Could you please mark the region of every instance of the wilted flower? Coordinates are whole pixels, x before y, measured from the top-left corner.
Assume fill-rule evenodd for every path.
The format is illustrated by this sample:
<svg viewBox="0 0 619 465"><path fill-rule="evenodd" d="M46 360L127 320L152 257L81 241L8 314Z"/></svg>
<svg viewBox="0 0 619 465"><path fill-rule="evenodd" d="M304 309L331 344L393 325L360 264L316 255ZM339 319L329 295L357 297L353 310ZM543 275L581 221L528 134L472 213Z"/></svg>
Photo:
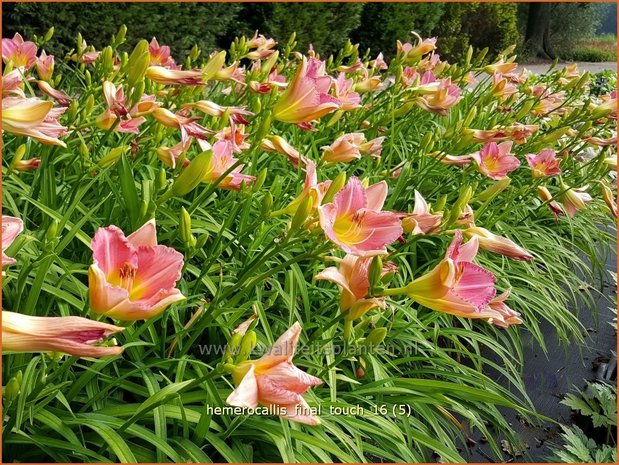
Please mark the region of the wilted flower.
<svg viewBox="0 0 619 465"><path fill-rule="evenodd" d="M524 261L532 260L534 257L528 252L506 237L496 235L484 228L472 226L462 232L467 239L477 238L479 245L482 249L487 250L514 259Z"/></svg>
<svg viewBox="0 0 619 465"><path fill-rule="evenodd" d="M200 70L177 70L171 69L161 66L151 66L146 69L145 76L150 80L159 84L168 85L198 86L206 84L203 80L203 72Z"/></svg>
<svg viewBox="0 0 619 465"><path fill-rule="evenodd" d="M92 311L120 320L143 320L157 315L170 305L186 298L175 285L180 278L184 261L183 255L172 248L157 244L155 220L151 220L127 237L117 226L110 226L98 229L91 243L93 254L93 263L88 270L90 301Z"/></svg>
<svg viewBox="0 0 619 465"><path fill-rule="evenodd" d="M437 39L433 38L421 39L421 37L418 37L418 43L414 46L409 43L402 44L398 39L397 44L397 50L398 54L402 54L402 58L405 62L417 59L426 54L431 52L436 49L436 43Z"/></svg>
<svg viewBox="0 0 619 465"><path fill-rule="evenodd" d="M23 81L23 77L24 67L14 69L2 77L2 98L11 96L16 97L26 98L22 88Z"/></svg>
<svg viewBox="0 0 619 465"><path fill-rule="evenodd" d="M78 357L101 357L117 355L123 352L123 348L115 346L95 346L108 337L123 330L123 328L112 325L75 316L59 317L42 317L25 315L2 310L2 351L17 352L59 352Z"/></svg>
<svg viewBox="0 0 619 465"><path fill-rule="evenodd" d="M300 162L305 164L306 158L299 153L298 150L293 147L285 140L279 136L268 136L261 141L260 147L267 152L276 152L286 156L294 168L297 168Z"/></svg>
<svg viewBox="0 0 619 465"><path fill-rule="evenodd" d="M180 114L176 114L165 108L155 108L150 114L161 124L167 127L180 129L181 133L181 139L184 145L189 138L192 137L199 139L205 139L207 134L212 132L212 131L202 126L196 122L199 118L195 117L187 117Z"/></svg>
<svg viewBox="0 0 619 465"><path fill-rule="evenodd" d="M548 202L549 207L553 213L555 217L559 216L564 214L563 210L560 204L554 200L552 195L546 186L538 186L538 195L540 199L544 202Z"/></svg>
<svg viewBox="0 0 619 465"><path fill-rule="evenodd" d="M296 367L292 361L302 329L297 321L293 326L286 331L273 345L267 354L257 360L249 360L241 363L233 368L232 375L237 388L226 398L226 403L233 406L248 408L256 408L259 404L277 406L283 418L309 425L320 425L320 419L311 414L308 404L302 396L313 386L321 384L321 380L306 373Z"/></svg>
<svg viewBox="0 0 619 465"><path fill-rule="evenodd" d="M422 235L431 233L436 231L440 226L443 216L442 212L431 214L429 206L421 194L415 189L415 201L414 208L412 213L401 213L402 220L403 232Z"/></svg>
<svg viewBox="0 0 619 465"><path fill-rule="evenodd" d="M43 93L52 98L62 107L68 107L71 102L71 98L63 92L59 90L52 88L48 82L42 80L38 80L37 84L39 88Z"/></svg>
<svg viewBox="0 0 619 465"><path fill-rule="evenodd" d="M566 212L570 217L574 217L578 210L585 210L587 207L587 203L593 202L593 198L586 192L586 187L578 188L569 187L562 183L561 182L561 187L564 191L562 195L562 202Z"/></svg>
<svg viewBox="0 0 619 465"><path fill-rule="evenodd" d="M500 73L494 73L492 77L492 84L490 88L490 94L495 97L504 100L518 92L517 87L507 78Z"/></svg>

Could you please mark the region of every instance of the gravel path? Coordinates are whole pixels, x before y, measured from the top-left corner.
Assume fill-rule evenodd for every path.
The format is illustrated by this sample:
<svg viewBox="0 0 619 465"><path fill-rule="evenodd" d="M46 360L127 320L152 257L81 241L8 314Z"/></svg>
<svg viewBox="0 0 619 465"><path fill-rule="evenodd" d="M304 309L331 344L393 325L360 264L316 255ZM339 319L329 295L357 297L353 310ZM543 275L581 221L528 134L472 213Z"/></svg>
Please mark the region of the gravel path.
<svg viewBox="0 0 619 465"><path fill-rule="evenodd" d="M581 71L588 71L592 73L595 73L606 70L617 70L617 62L577 62L578 68ZM524 67L528 70L537 74L545 73L552 63L548 62L546 63L539 63L531 64L521 63L518 70ZM561 62L556 66L560 69L565 66L573 62Z"/></svg>

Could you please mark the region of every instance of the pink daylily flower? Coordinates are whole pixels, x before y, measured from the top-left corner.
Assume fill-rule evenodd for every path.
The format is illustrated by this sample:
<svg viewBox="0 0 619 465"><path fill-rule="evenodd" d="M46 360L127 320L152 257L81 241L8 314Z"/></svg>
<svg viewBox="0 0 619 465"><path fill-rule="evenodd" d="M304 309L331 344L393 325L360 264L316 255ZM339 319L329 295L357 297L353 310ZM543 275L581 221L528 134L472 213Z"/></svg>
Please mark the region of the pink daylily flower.
<svg viewBox="0 0 619 465"><path fill-rule="evenodd" d="M384 59L383 53L381 52L380 52L375 59L370 62L370 66L375 69L380 70L387 70L388 66Z"/></svg>
<svg viewBox="0 0 619 465"><path fill-rule="evenodd" d="M456 104L457 104L461 97L461 89L456 85L452 84L450 78L439 81L438 89L434 92L418 97L416 100L417 105L426 110L443 116L447 115L447 111Z"/></svg>
<svg viewBox="0 0 619 465"><path fill-rule="evenodd" d="M386 253L386 245L390 244L399 238L403 231L400 219L397 214L387 211L381 211L387 195L388 188L386 182L382 181L367 188L364 187L358 178L352 176L346 186L335 195L333 202L322 205L319 209L320 224L326 235L330 240L342 248L346 253L362 256L370 256Z"/></svg>
<svg viewBox="0 0 619 465"><path fill-rule="evenodd" d="M59 317L42 317L25 315L2 310L2 347L3 351L27 352L59 352L78 357L101 357L117 355L123 352L123 348L115 346L96 346L95 344L124 329L116 326L75 316Z"/></svg>
<svg viewBox="0 0 619 465"><path fill-rule="evenodd" d="M329 163L333 163L342 162L346 163L362 157L362 147L366 142L364 134L360 133L349 133L339 137L329 146L322 147L323 153L322 160ZM367 154L371 154L376 156L376 151L380 152L380 145L379 148L372 153L370 152L364 152Z"/></svg>
<svg viewBox="0 0 619 465"><path fill-rule="evenodd" d="M351 79L346 79L345 73L340 73L334 83L335 97L342 103L341 110L348 111L361 107L361 99L359 93L353 91L354 85L354 81Z"/></svg>
<svg viewBox="0 0 619 465"><path fill-rule="evenodd" d="M160 46L156 38L154 36L149 44L150 62L150 66L161 66L167 68L176 70L178 67L175 62L175 61L171 56L171 52L170 47L166 45Z"/></svg>
<svg viewBox="0 0 619 465"><path fill-rule="evenodd" d="M3 266L12 264L16 262L15 258L9 257L5 254L5 250L13 243L16 238L23 230L23 223L21 219L5 215L2 215L2 233L1 237L2 247L2 256L1 265Z"/></svg>
<svg viewBox="0 0 619 465"><path fill-rule="evenodd" d="M169 247L157 244L155 220L151 220L127 237L118 227L112 225L104 228L99 228L92 240L93 262L88 271L89 282L90 302L93 311L120 320L142 320L156 316L172 304L185 299L180 290L175 287L181 276L181 270L184 264L183 255Z"/></svg>
<svg viewBox="0 0 619 465"><path fill-rule="evenodd" d="M260 404L268 406L277 406L282 417L289 420L309 425L316 425L321 424L319 418L311 414L308 404L302 396L312 387L321 384L321 380L304 372L295 366L292 361L302 329L297 321L293 326L286 331L273 345L267 354L257 360L249 360L236 366L232 374L237 387L226 399L226 404L246 408L255 408Z"/></svg>
<svg viewBox="0 0 619 465"><path fill-rule="evenodd" d="M332 84L332 77L325 75L325 63L312 58L308 61L304 56L295 75L289 85L279 98L273 108L273 118L279 121L296 124L309 122L341 108L342 104L337 98L328 94Z"/></svg>
<svg viewBox="0 0 619 465"><path fill-rule="evenodd" d="M484 311L495 296L496 292L494 285L497 279L491 272L473 263L478 251L479 245L478 239L474 237L462 246L462 234L460 230L456 230L454 238L447 251L445 258L430 272L416 279L400 290L396 288L393 293L404 291L412 300L433 310L468 318L490 318Z"/></svg>
<svg viewBox="0 0 619 465"><path fill-rule="evenodd" d="M58 138L67 134L67 128L63 126L58 122L58 118L67 108L53 108L53 103L35 98L6 97L2 99L2 129L11 134L31 137L46 145L55 145L66 147L66 144Z"/></svg>
<svg viewBox="0 0 619 465"><path fill-rule="evenodd" d="M52 77L54 69L55 59L53 55L47 55L44 49L36 60L35 65L38 75L41 80L49 82Z"/></svg>
<svg viewBox="0 0 619 465"><path fill-rule="evenodd" d="M397 50L398 54L403 54L402 59L405 61L409 61L414 60L422 56L435 50L436 46L437 38L431 38L423 39L419 38L418 42L414 47L411 43L406 43L402 44L398 39L397 44Z"/></svg>
<svg viewBox="0 0 619 465"><path fill-rule="evenodd" d="M236 125L234 120L230 119L230 126L223 128L222 130L215 134L215 138L220 141L228 141L234 153L239 154L251 147L249 143L245 141L250 134L245 133L245 125Z"/></svg>
<svg viewBox="0 0 619 465"><path fill-rule="evenodd" d="M187 152L191 144L192 139L187 139L186 143L180 142L171 147L161 147L156 149L157 157L165 164L174 170L176 168L177 162L181 155ZM190 162L186 157L183 162L183 167L187 167Z"/></svg>
<svg viewBox="0 0 619 465"><path fill-rule="evenodd" d="M35 63L36 59L37 47L35 43L31 41L25 41L19 33L16 33L12 39L4 38L2 40L2 57L5 64L11 63L14 67L23 67L27 70L31 68Z"/></svg>
<svg viewBox="0 0 619 465"><path fill-rule="evenodd" d="M514 259L524 261L532 260L534 256L524 249L506 237L496 235L484 228L472 226L463 231L463 236L470 239L477 238L480 248Z"/></svg>
<svg viewBox="0 0 619 465"><path fill-rule="evenodd" d="M517 88L508 78L504 76L500 73L494 73L492 77L492 84L490 88L490 94L495 97L504 100L518 92Z"/></svg>
<svg viewBox="0 0 619 465"><path fill-rule="evenodd" d="M14 69L2 77L2 97L14 97L25 98L24 92L22 88L24 68L23 67Z"/></svg>
<svg viewBox="0 0 619 465"><path fill-rule="evenodd" d="M537 178L558 175L561 173L561 169L559 168L560 160L556 158L556 152L551 149L545 149L536 154L527 154L525 157L532 171L532 177Z"/></svg>
<svg viewBox="0 0 619 465"><path fill-rule="evenodd" d="M203 179L204 182L214 183L215 182L238 161L233 155L233 146L228 140L220 140L213 145L212 150L212 155L209 167ZM242 164L235 168L216 186L223 189L228 189L239 190L244 182L245 185L251 185L256 178L253 176L245 175L240 172L245 166Z"/></svg>
<svg viewBox="0 0 619 465"><path fill-rule="evenodd" d="M414 208L412 213L401 213L403 231L406 233L411 233L415 235L423 235L436 232L439 228L443 218L443 213L441 212L431 214L429 206L421 194L415 189L415 201Z"/></svg>
<svg viewBox="0 0 619 465"><path fill-rule="evenodd" d="M524 144L530 136L539 129L539 125L526 125L519 123L515 123L510 126L502 127L498 127L488 130L469 129L465 130L465 133L470 134L475 142L500 142L509 139L518 144Z"/></svg>
<svg viewBox="0 0 619 465"><path fill-rule="evenodd" d="M506 178L508 173L517 169L520 164L519 159L511 154L511 149L513 144L510 140L497 145L495 142L486 143L479 152L471 153L471 157L477 163L478 171L494 180L498 180Z"/></svg>
<svg viewBox="0 0 619 465"><path fill-rule="evenodd" d="M328 267L316 275L314 279L330 281L337 284L341 291L340 298L340 311L345 313L347 319L353 320L364 315L369 311L375 308L385 308L386 306L384 297L367 297L370 289L369 271L373 258L371 257L363 257L347 254L344 258L340 260L337 267ZM391 266L385 264L382 271L382 275L392 270Z"/></svg>
<svg viewBox="0 0 619 465"><path fill-rule="evenodd" d="M505 300L507 300L512 290L508 289L508 290L492 299L484 310L484 313L493 315L488 318L488 322L501 328L506 328L511 325L517 324L521 324L522 320L519 313L513 310L505 304Z"/></svg>

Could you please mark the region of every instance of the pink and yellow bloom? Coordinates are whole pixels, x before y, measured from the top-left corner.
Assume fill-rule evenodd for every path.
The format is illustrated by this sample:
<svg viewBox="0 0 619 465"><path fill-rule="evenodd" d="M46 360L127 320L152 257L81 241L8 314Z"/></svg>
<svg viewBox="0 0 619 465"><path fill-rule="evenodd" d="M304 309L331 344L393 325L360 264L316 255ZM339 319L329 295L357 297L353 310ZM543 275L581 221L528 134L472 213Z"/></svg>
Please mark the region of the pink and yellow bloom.
<svg viewBox="0 0 619 465"><path fill-rule="evenodd" d="M398 54L402 54L402 58L405 62L418 59L424 55L433 51L436 49L436 45L437 39L433 38L421 39L419 36L417 44L413 46L412 44L408 43L403 44L399 41L397 41L397 50Z"/></svg>
<svg viewBox="0 0 619 465"><path fill-rule="evenodd" d="M142 320L156 316L172 304L186 299L175 285L181 277L181 271L184 262L183 255L172 248L157 244L155 220L151 220L127 237L117 226L109 226L98 230L92 240L93 262L88 271L89 282L90 304L93 311L120 320Z"/></svg>
<svg viewBox="0 0 619 465"><path fill-rule="evenodd" d="M2 215L2 233L1 237L2 247L2 258L1 265L3 266L12 264L16 262L15 258L10 257L5 254L5 250L13 243L16 238L23 230L23 223L21 219L5 215Z"/></svg>
<svg viewBox="0 0 619 465"><path fill-rule="evenodd" d="M328 94L332 84L332 77L325 75L325 63L312 58L308 61L304 56L295 75L286 89L281 95L273 108L273 118L279 121L296 124L309 122L320 118L342 107L342 103L335 97Z"/></svg>
<svg viewBox="0 0 619 465"><path fill-rule="evenodd" d="M44 49L36 60L35 65L38 75L41 80L49 82L51 80L53 73L55 60L53 55L47 55Z"/></svg>
<svg viewBox="0 0 619 465"><path fill-rule="evenodd" d="M545 149L536 154L527 154L525 157L532 171L532 177L537 178L558 175L562 172L559 167L560 160L556 158L556 152L551 149Z"/></svg>
<svg viewBox="0 0 619 465"><path fill-rule="evenodd" d="M212 155L210 159L209 167L203 179L203 182L214 183L238 161L233 155L233 148L231 143L226 140L222 140L215 143L212 148ZM244 164L240 164L224 177L219 183L217 187L224 189L240 190L242 184L249 185L257 178L253 176L246 175L239 172L244 168Z"/></svg>
<svg viewBox="0 0 619 465"><path fill-rule="evenodd" d="M480 248L514 259L524 261L532 260L534 256L524 249L509 239L505 237L494 234L485 228L472 226L462 232L464 236L469 239L475 238L478 240Z"/></svg>
<svg viewBox="0 0 619 465"><path fill-rule="evenodd" d="M516 169L520 166L520 162L517 157L511 154L511 149L513 144L510 140L497 145L495 142L486 143L481 150L470 155L477 164L478 171L492 179L497 180L506 178L508 174Z"/></svg>
<svg viewBox="0 0 619 465"><path fill-rule="evenodd" d="M175 61L171 56L171 52L170 47L166 45L160 46L156 38L154 36L149 44L150 64L152 66L161 66L165 68L176 70L178 67L175 62Z"/></svg>
<svg viewBox="0 0 619 465"><path fill-rule="evenodd" d="M452 84L450 79L448 78L440 81L437 81L438 87L436 91L421 96L416 99L417 105L426 110L443 116L447 115L448 110L456 104L461 99L461 89L456 85Z"/></svg>
<svg viewBox="0 0 619 465"><path fill-rule="evenodd" d="M319 418L311 414L308 404L302 396L312 387L321 384L321 380L304 372L295 366L292 361L302 329L297 321L293 326L286 331L273 345L267 354L257 360L249 360L241 363L233 368L232 375L237 388L226 399L226 404L246 408L256 408L259 404L276 407L283 418L308 425L316 425L321 424Z"/></svg>
<svg viewBox="0 0 619 465"><path fill-rule="evenodd" d="M11 134L31 137L46 145L55 145L67 147L59 138L67 134L67 129L58 122L58 118L65 110L66 108L54 109L52 101L46 101L35 98L29 98L10 97L2 99L2 129Z"/></svg>
<svg viewBox="0 0 619 465"><path fill-rule="evenodd" d="M382 210L387 194L388 188L386 182L382 181L367 188L364 187L359 179L355 177L351 177L346 186L335 195L333 202L323 205L319 208L320 224L326 235L330 240L339 246L347 253L360 256L372 256L386 253L386 245L390 244L396 240L402 235L403 229L398 215L392 212Z"/></svg>
<svg viewBox="0 0 619 465"><path fill-rule="evenodd" d="M2 310L2 350L10 352L59 352L78 357L101 357L117 355L123 352L123 348L115 346L95 346L99 343L110 336L123 330L123 328L112 325L75 316L59 317L46 317L30 316Z"/></svg>
<svg viewBox="0 0 619 465"><path fill-rule="evenodd" d="M454 239L448 249L445 258L430 272L416 279L403 288L386 290L384 295L406 294L414 301L430 309L466 318L490 318L485 310L496 294L494 286L496 279L491 272L473 263L478 251L479 244L477 238L473 238L462 246L462 234L460 230L456 230Z"/></svg>
<svg viewBox="0 0 619 465"><path fill-rule="evenodd" d="M386 306L384 297L367 297L370 289L369 271L373 258L371 257L363 257L347 254L344 258L340 260L337 267L328 267L316 275L314 279L330 281L337 284L341 291L340 298L340 309L345 315L347 319L353 320L362 316L374 308L385 308ZM382 272L383 274L391 270L391 266L384 266Z"/></svg>
<svg viewBox="0 0 619 465"><path fill-rule="evenodd" d="M12 64L13 67L24 67L27 71L35 64L36 60L37 47L35 43L30 41L25 41L19 33L16 33L12 39L4 38L2 40L2 57L5 64Z"/></svg>
<svg viewBox="0 0 619 465"><path fill-rule="evenodd" d="M382 146L383 137L367 142L363 133L349 133L339 137L329 146L322 147L323 151L322 160L329 163L333 163L342 162L346 163L356 159L360 159L364 155L369 155L379 158Z"/></svg>
<svg viewBox="0 0 619 465"><path fill-rule="evenodd" d="M342 103L341 110L348 111L361 107L361 99L359 93L353 91L354 85L354 81L351 79L346 79L345 73L340 73L334 83L335 97Z"/></svg>
<svg viewBox="0 0 619 465"><path fill-rule="evenodd" d="M439 228L443 218L443 212L431 213L429 206L421 194L415 189L415 201L414 208L412 213L401 213L403 230L406 233L411 233L415 235L423 235L436 232Z"/></svg>
<svg viewBox="0 0 619 465"><path fill-rule="evenodd" d="M2 97L13 97L26 98L22 87L23 85L23 79L24 67L14 69L2 77Z"/></svg>

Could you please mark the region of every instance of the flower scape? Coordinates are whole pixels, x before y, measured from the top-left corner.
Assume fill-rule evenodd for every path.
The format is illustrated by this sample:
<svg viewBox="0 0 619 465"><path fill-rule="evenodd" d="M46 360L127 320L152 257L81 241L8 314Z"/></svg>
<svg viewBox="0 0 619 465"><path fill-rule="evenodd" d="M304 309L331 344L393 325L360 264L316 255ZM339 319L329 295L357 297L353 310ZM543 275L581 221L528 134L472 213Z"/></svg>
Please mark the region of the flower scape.
<svg viewBox="0 0 619 465"><path fill-rule="evenodd" d="M462 462L462 450L474 434L483 435L499 458L502 440L516 440L502 409L509 408L532 421L538 416L523 386L522 338L526 333L543 346L542 324L549 324L561 339L574 346L584 339L575 307L596 297L594 278L614 244L616 153L616 92L601 94L590 75L571 66L536 76L519 66L510 48L492 63L471 49L460 65L441 60L438 39L417 37L395 44L391 61L349 43L335 55L321 57L318 50L297 51L294 36L284 45L261 35L237 38L227 51L193 50L182 60L154 38L128 47L123 26L104 49L96 50L78 36L75 48L62 59L44 52L53 32L33 42L18 35L3 39L2 294L3 461L8 462Z"/></svg>

